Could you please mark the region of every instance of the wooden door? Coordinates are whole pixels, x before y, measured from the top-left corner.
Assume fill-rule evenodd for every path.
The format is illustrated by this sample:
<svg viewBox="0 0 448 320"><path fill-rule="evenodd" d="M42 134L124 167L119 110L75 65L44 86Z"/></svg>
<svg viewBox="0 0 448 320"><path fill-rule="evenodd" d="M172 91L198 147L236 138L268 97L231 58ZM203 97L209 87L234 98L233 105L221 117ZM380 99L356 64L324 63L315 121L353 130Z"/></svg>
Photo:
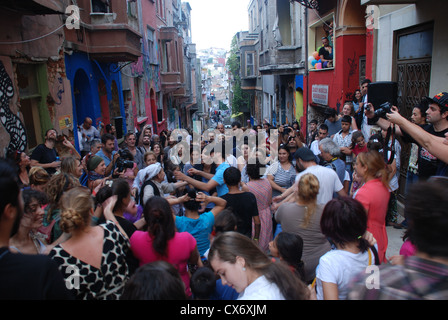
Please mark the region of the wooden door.
<svg viewBox="0 0 448 320"><path fill-rule="evenodd" d="M422 98L429 95L433 41L433 24L426 24L424 25L397 31L395 35L395 50L394 54L395 60L395 80L398 84L398 97L397 102L401 114L405 117L410 120L414 106L419 104ZM405 193L406 178L409 158L410 144L406 144L400 141L402 146L400 177L399 184L399 199L404 201Z"/></svg>

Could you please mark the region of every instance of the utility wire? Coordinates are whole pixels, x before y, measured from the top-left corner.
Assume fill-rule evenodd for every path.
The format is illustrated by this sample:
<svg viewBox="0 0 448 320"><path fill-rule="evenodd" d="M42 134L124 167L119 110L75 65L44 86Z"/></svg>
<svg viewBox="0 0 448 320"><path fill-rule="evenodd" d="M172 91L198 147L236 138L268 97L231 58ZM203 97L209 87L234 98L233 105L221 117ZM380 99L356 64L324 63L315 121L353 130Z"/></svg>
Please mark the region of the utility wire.
<svg viewBox="0 0 448 320"><path fill-rule="evenodd" d="M20 41L10 42L0 42L0 45L6 45L19 44L26 43L34 41L39 40L48 36L56 32L65 26L65 24L62 25L53 31L52 31L49 33L39 37L32 39Z"/></svg>

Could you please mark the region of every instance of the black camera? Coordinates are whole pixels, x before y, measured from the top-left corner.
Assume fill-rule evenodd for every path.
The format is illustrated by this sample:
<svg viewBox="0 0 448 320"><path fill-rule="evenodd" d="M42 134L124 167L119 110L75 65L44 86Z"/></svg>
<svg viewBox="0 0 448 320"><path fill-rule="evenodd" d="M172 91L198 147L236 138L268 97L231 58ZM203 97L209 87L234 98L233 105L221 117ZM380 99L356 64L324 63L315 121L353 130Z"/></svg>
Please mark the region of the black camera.
<svg viewBox="0 0 448 320"><path fill-rule="evenodd" d="M386 102L382 104L381 104L378 109L374 111L374 114L379 117L386 119L386 114L392 112L391 107L392 109L392 105L390 102Z"/></svg>
<svg viewBox="0 0 448 320"><path fill-rule="evenodd" d="M119 156L117 160L116 161L116 166L118 170L118 172L123 172L125 169L134 167L134 164L133 157L129 150L125 149L123 149L119 151L120 158Z"/></svg>
<svg viewBox="0 0 448 320"><path fill-rule="evenodd" d="M386 116L387 113L391 113L392 104L390 102L386 102L382 104L381 104L378 109L374 110L374 116L382 118L387 119ZM365 110L370 111L370 106L367 106Z"/></svg>
<svg viewBox="0 0 448 320"><path fill-rule="evenodd" d="M116 167L118 168L118 172L122 172L126 169L129 168L133 168L134 164L134 162L130 160L127 160L123 158L119 157L116 162Z"/></svg>

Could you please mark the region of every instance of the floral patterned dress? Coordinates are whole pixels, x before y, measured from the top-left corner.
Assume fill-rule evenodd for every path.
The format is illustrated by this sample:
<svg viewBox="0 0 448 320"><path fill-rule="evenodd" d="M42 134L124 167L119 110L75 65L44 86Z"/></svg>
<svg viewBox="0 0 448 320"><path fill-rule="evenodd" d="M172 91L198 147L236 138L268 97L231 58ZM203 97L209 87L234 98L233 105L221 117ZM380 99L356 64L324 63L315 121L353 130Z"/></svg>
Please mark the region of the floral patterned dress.
<svg viewBox="0 0 448 320"><path fill-rule="evenodd" d="M102 260L102 264L100 269L86 263L71 255L60 245L55 246L48 255L59 264L59 269L65 278L67 287L75 294L75 298L81 300L119 300L125 283L129 277L128 267L125 259L127 250L130 250L129 242L120 232L116 224L110 220L105 223L100 225L104 228L104 234Z"/></svg>
<svg viewBox="0 0 448 320"><path fill-rule="evenodd" d="M257 180L251 180L246 184L250 192L254 194L256 198L261 226L260 234L259 239L259 246L264 252L268 252L269 247L269 243L273 238L273 224L271 211L270 206L272 202L272 188L269 182L266 178L264 178ZM254 225L252 229L254 233Z"/></svg>

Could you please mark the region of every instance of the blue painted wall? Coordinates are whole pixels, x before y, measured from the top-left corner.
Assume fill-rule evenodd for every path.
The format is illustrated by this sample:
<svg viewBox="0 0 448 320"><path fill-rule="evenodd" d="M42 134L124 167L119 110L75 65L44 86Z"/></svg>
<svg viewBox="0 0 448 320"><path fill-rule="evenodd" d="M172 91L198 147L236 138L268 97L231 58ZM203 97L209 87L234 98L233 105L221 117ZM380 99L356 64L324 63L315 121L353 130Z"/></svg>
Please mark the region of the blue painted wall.
<svg viewBox="0 0 448 320"><path fill-rule="evenodd" d="M74 125L81 125L85 117L90 117L95 121L102 118L98 87L99 80L103 79L106 84L107 96L108 101L112 100L111 84L114 80L118 88L119 103L121 116L123 119L123 133L127 132L126 126L121 74L117 69L117 65L113 63L100 63L95 60L91 60L88 55L84 53L75 52L70 55L66 54L65 59L67 78L71 83L73 110L73 121ZM78 138L75 133L76 146L78 146Z"/></svg>

